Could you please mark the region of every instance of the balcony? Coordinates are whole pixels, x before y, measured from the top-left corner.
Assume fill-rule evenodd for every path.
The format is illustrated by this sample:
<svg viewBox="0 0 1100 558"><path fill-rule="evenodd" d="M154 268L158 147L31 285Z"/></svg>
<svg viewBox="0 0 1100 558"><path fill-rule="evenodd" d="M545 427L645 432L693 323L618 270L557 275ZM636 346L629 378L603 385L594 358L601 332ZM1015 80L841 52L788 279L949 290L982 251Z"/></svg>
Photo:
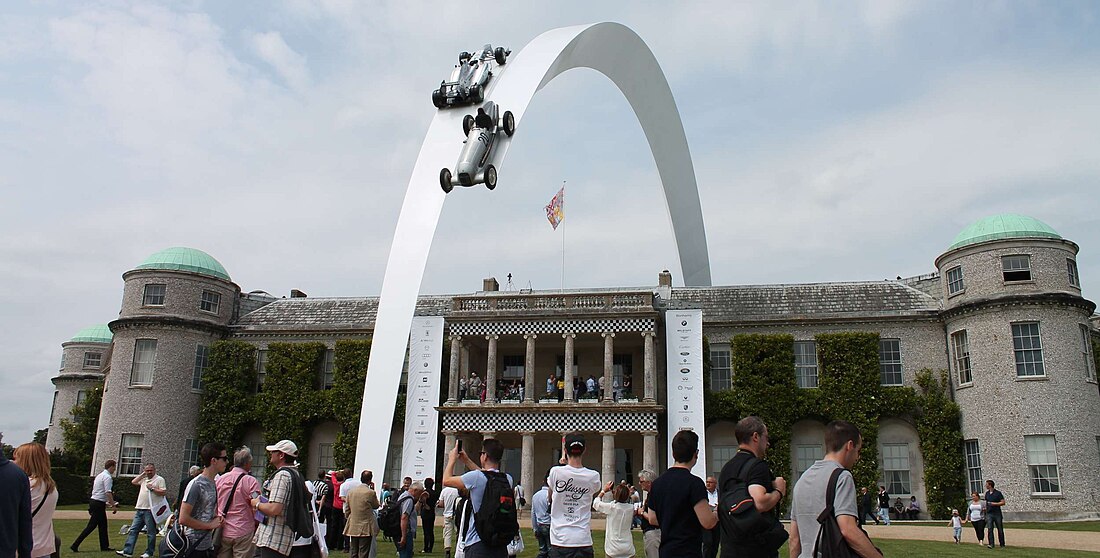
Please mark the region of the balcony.
<svg viewBox="0 0 1100 558"><path fill-rule="evenodd" d="M600 313L653 312L653 293L648 291L611 291L605 292L551 293L483 293L475 295L453 297L453 313L465 315L489 314L496 315L514 313L529 316L533 314L552 315L575 313Z"/></svg>

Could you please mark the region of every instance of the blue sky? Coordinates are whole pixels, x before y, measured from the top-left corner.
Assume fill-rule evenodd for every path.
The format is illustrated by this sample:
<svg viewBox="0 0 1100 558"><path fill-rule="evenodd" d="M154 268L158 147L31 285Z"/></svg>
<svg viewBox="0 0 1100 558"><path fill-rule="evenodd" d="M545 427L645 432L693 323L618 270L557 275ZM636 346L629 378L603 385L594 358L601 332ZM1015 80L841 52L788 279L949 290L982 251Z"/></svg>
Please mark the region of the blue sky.
<svg viewBox="0 0 1100 558"><path fill-rule="evenodd" d="M1100 268L1096 187L1100 182L1100 61L1097 4L1086 2L834 2L725 3L555 2L550 7L494 2L431 3L294 0L283 2L6 2L0 9L0 256L0 322L10 347L0 366L0 426L7 442L21 442L46 424L61 343L85 326L117 317L124 272L158 249L181 244L205 250L220 260L243 290L262 289L282 297L295 287L317 297L378 295L400 203L431 115L430 91L447 74L458 52L489 42L518 50L549 28L600 21L624 22L646 41L662 64L677 100L694 158L716 285L878 279L931 272L936 258L965 225L991 213L1014 212L1035 216L1084 247L1078 261L1087 299L1100 292ZM522 122L496 190L463 189L448 197L422 288L428 294L477 290L483 277L513 274L519 287L557 288L561 278L561 236L548 228L542 208L567 179L566 286L653 285L660 269L679 270L652 157L628 105L605 77L580 69L561 76L541 91Z"/></svg>

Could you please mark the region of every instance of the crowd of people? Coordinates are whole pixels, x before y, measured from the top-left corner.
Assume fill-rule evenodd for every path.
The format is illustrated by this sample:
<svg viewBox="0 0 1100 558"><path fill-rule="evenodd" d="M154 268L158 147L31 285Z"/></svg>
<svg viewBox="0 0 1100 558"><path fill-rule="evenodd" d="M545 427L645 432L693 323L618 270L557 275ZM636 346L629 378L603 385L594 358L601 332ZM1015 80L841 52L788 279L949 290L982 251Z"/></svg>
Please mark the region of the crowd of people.
<svg viewBox="0 0 1100 558"><path fill-rule="evenodd" d="M438 509L443 516L443 547L446 558L504 558L520 544L517 509L526 505L524 489L499 470L505 449L500 440L486 438L475 461L458 444L450 450L439 487L431 477L419 482L405 476L400 487L376 490L371 470L354 475L350 469L322 472L316 481L306 482L297 468L298 447L288 439L266 447L272 477L263 484L252 475L253 455L246 446L229 455L223 444L208 443L199 450L202 466L183 482L176 515L166 518L166 483L150 462L130 482L138 488L135 512L122 550L109 547L106 512L119 508L113 489L115 460L108 460L93 481L87 526L69 548L74 552L93 531L98 531L100 549L132 558L141 532L148 538L142 558L161 557L155 541L175 526L190 545L192 558L307 558L333 550L346 550L351 558L374 558L380 538L391 542L401 558L413 557L418 537L426 554L435 550L434 526ZM584 558L594 556L591 520L593 511L605 515L604 554L610 558L628 558L643 553L648 558L775 557L788 538L791 558L812 558L822 532L830 525L855 556L882 557L862 527L866 518L889 524L892 505L884 485L875 499L866 486L857 490L850 470L862 451L862 438L856 426L840 420L825 425L825 457L806 469L794 487L773 474L764 458L770 444L767 425L751 415L734 426L739 449L718 474L703 481L691 473L699 457L699 435L687 429L676 433L670 443L674 465L660 476L649 470L639 471L637 489L624 481L604 478L584 465L586 441L582 433L563 436L560 463L547 470L531 500L531 525L541 558ZM0 555L27 558L57 557L61 543L51 524L59 493L50 475L49 455L41 444L18 446L10 462L0 454ZM974 491L964 511L953 510L949 523L954 541L961 544L963 525L971 522L979 544L1004 546L1003 495L989 479L984 495ZM790 528L783 527L777 510L790 495ZM921 509L913 497L894 517L913 517ZM643 549L635 549L631 529L642 530ZM467 472L455 474L460 461Z"/></svg>
<svg viewBox="0 0 1100 558"><path fill-rule="evenodd" d="M483 403L487 397L493 398L497 401L508 400L524 400L526 393L525 380L513 378L497 379L495 389L490 389L477 372L471 372L468 377L460 377L458 384L458 400L478 400ZM589 375L587 379L577 376L573 378L573 400L592 399L603 400L606 380L601 376ZM550 372L545 383L544 399L549 400L556 399L560 402L565 400L565 379L561 376ZM617 376L613 377L611 395L614 401L633 395L630 375L624 375L621 379Z"/></svg>

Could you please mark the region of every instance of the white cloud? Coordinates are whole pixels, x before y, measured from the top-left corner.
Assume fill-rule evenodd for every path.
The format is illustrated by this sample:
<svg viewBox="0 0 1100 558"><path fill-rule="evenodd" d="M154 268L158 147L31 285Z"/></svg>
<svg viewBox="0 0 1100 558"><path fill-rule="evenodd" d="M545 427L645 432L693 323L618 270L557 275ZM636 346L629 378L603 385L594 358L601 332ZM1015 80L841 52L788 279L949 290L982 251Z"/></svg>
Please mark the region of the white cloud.
<svg viewBox="0 0 1100 558"><path fill-rule="evenodd" d="M253 33L249 38L253 48L258 56L273 68L293 90L300 92L307 88L310 80L309 73L305 57L293 50L285 41L280 33L276 31L271 31L260 33Z"/></svg>

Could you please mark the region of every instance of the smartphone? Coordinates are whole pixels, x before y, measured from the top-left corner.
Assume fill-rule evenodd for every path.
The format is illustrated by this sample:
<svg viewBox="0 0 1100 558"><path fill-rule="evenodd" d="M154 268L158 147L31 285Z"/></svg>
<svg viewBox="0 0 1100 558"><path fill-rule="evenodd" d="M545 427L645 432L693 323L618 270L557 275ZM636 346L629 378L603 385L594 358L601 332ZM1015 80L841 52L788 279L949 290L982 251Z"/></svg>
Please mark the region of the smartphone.
<svg viewBox="0 0 1100 558"><path fill-rule="evenodd" d="M458 438L457 443L457 449L460 454L463 450L463 440Z"/></svg>

